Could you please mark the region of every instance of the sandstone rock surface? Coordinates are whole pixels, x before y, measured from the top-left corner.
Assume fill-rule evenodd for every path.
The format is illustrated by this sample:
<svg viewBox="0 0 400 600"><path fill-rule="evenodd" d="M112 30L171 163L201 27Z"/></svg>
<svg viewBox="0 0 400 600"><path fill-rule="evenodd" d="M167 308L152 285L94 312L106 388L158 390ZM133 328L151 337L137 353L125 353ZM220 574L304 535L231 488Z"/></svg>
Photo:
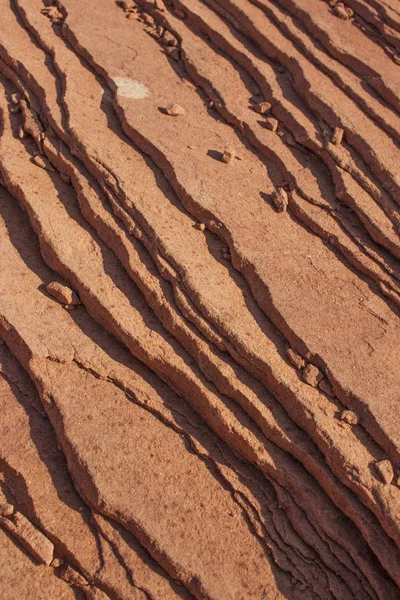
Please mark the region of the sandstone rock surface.
<svg viewBox="0 0 400 600"><path fill-rule="evenodd" d="M0 533L0 598L6 600L78 599L111 600L278 600L283 599L396 600L400 593L400 176L400 17L395 2L302 0L96 0L0 0Z"/></svg>

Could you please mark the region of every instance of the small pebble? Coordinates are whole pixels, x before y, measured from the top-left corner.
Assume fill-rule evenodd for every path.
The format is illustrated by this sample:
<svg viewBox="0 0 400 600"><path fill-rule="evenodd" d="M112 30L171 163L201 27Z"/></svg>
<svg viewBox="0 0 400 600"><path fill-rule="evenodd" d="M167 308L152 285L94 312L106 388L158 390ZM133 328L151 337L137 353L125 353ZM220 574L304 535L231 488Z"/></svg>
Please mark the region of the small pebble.
<svg viewBox="0 0 400 600"><path fill-rule="evenodd" d="M222 162L229 164L235 157L235 151L233 148L227 147L224 151L221 158Z"/></svg>
<svg viewBox="0 0 400 600"><path fill-rule="evenodd" d="M302 356L294 350L292 348L288 348L286 351L287 356L289 360L292 364L294 366L298 369L302 369L305 365L305 362Z"/></svg>
<svg viewBox="0 0 400 600"><path fill-rule="evenodd" d="M176 47L178 44L178 42L174 35L166 29L163 36L163 43L165 46L169 46Z"/></svg>
<svg viewBox="0 0 400 600"><path fill-rule="evenodd" d="M121 0L120 2L120 6L122 7L124 11L128 11L135 8L134 4L132 0Z"/></svg>
<svg viewBox="0 0 400 600"><path fill-rule="evenodd" d="M6 503L0 505L0 516L8 517L13 515L14 511L14 507L12 504Z"/></svg>
<svg viewBox="0 0 400 600"><path fill-rule="evenodd" d="M272 117L268 117L265 122L265 127L269 130L273 132L274 132L277 130L278 126L278 121L277 119Z"/></svg>
<svg viewBox="0 0 400 600"><path fill-rule="evenodd" d="M351 9L347 9L347 7L345 7L343 3L339 2L333 6L333 13L339 18L343 20L347 20L352 16L352 12Z"/></svg>
<svg viewBox="0 0 400 600"><path fill-rule="evenodd" d="M168 105L165 110L166 114L170 115L171 116L183 116L187 113L186 112L184 108L178 104L174 103L175 104Z"/></svg>
<svg viewBox="0 0 400 600"><path fill-rule="evenodd" d="M179 61L180 60L180 56L179 49L176 47L168 46L170 47L166 47L165 51L169 57L170 58L175 61Z"/></svg>
<svg viewBox="0 0 400 600"><path fill-rule="evenodd" d="M285 189L281 187L282 188L278 188L272 196L272 201L275 208L277 212L284 212L287 210L288 204L288 197L287 193Z"/></svg>
<svg viewBox="0 0 400 600"><path fill-rule="evenodd" d="M317 387L319 383L324 377L320 370L314 365L309 363L303 368L303 378L305 382L309 385L313 387Z"/></svg>
<svg viewBox="0 0 400 600"><path fill-rule="evenodd" d="M336 145L340 145L342 142L344 131L343 129L339 127L335 127L331 140L332 144Z"/></svg>
<svg viewBox="0 0 400 600"><path fill-rule="evenodd" d="M263 114L267 113L271 108L273 106L268 102L264 101L257 104L253 107L253 109L256 113Z"/></svg>
<svg viewBox="0 0 400 600"><path fill-rule="evenodd" d="M61 558L54 558L51 564L51 565L53 568L57 568L63 565L64 564L64 560Z"/></svg>
<svg viewBox="0 0 400 600"><path fill-rule="evenodd" d="M330 397L334 397L335 395L332 387L328 379L324 378L319 383L319 387L324 393Z"/></svg>
<svg viewBox="0 0 400 600"><path fill-rule="evenodd" d="M165 6L163 0L155 0L154 4L156 9L162 12L165 12Z"/></svg>
<svg viewBox="0 0 400 600"><path fill-rule="evenodd" d="M48 17L51 22L54 23L59 23L63 20L63 16L56 6L50 6L41 10L41 13Z"/></svg>
<svg viewBox="0 0 400 600"><path fill-rule="evenodd" d="M340 420L344 423L352 426L358 424L358 418L356 414L352 411L348 410L343 410L340 416Z"/></svg>
<svg viewBox="0 0 400 600"><path fill-rule="evenodd" d="M151 27L155 27L155 23L154 18L146 13L144 13L140 15L142 19L145 24Z"/></svg>
<svg viewBox="0 0 400 600"><path fill-rule="evenodd" d="M49 283L46 287L46 291L53 297L57 300L62 304L69 306L76 306L81 303L76 293L69 287L58 282L54 281Z"/></svg>
<svg viewBox="0 0 400 600"><path fill-rule="evenodd" d="M378 461L374 463L376 469L380 476L382 480L385 484L390 484L394 477L394 473L392 465L390 461L386 459Z"/></svg>
<svg viewBox="0 0 400 600"><path fill-rule="evenodd" d="M204 231L205 229L205 224L201 223L197 223L195 226L195 228L201 231Z"/></svg>
<svg viewBox="0 0 400 600"><path fill-rule="evenodd" d="M12 104L17 105L20 103L20 94L16 93L12 93L11 96L11 100Z"/></svg>
<svg viewBox="0 0 400 600"><path fill-rule="evenodd" d="M176 16L182 20L186 18L186 13L183 11L179 9L175 9L174 12L175 16Z"/></svg>

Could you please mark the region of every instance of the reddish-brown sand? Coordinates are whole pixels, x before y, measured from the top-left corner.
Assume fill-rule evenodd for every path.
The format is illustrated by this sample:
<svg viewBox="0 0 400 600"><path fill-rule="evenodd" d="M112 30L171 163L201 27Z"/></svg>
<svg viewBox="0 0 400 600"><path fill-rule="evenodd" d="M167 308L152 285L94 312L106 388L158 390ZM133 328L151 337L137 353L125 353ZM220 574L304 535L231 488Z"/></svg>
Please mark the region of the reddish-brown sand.
<svg viewBox="0 0 400 600"><path fill-rule="evenodd" d="M394 0L213 0L0 0L0 600L158 600L399 599L400 593L400 3Z"/></svg>

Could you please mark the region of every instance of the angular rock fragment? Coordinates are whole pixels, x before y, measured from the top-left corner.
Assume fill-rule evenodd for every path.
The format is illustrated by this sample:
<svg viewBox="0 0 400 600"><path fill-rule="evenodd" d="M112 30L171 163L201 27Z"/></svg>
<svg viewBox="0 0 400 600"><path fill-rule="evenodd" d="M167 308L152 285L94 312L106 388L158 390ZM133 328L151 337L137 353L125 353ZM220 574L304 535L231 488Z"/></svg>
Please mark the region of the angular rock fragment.
<svg viewBox="0 0 400 600"><path fill-rule="evenodd" d="M257 104L253 107L253 110L257 113L262 114L266 114L271 108L271 103L264 101Z"/></svg>
<svg viewBox="0 0 400 600"><path fill-rule="evenodd" d="M230 164L235 157L236 155L236 153L235 149L231 147L227 147L224 151L220 160L226 164Z"/></svg>
<svg viewBox="0 0 400 600"><path fill-rule="evenodd" d="M135 9L135 5L133 1L131 0L120 0L118 3L125 12Z"/></svg>
<svg viewBox="0 0 400 600"><path fill-rule="evenodd" d="M183 10L179 9L175 9L174 12L174 13L178 18L182 19L182 20L186 18L186 14Z"/></svg>
<svg viewBox="0 0 400 600"><path fill-rule="evenodd" d="M154 18L150 15L146 13L142 13L141 16L142 21L147 25L152 28L155 26L155 22Z"/></svg>
<svg viewBox="0 0 400 600"><path fill-rule="evenodd" d="M332 386L327 378L323 378L319 383L318 387L326 394L330 397L334 397L335 395Z"/></svg>
<svg viewBox="0 0 400 600"><path fill-rule="evenodd" d="M314 364L308 363L303 370L303 378L306 383L312 387L316 388L324 376L321 372Z"/></svg>
<svg viewBox="0 0 400 600"><path fill-rule="evenodd" d="M9 517L13 515L14 511L14 507L12 504L6 503L4 504L0 504L0 516L7 517Z"/></svg>
<svg viewBox="0 0 400 600"><path fill-rule="evenodd" d="M348 410L345 410L341 412L340 417L341 422L347 425L351 425L351 426L359 424L358 423L358 418L356 414L352 411Z"/></svg>
<svg viewBox="0 0 400 600"><path fill-rule="evenodd" d="M272 202L277 212L284 212L287 210L288 206L288 196L286 190L282 187L276 190L272 196Z"/></svg>
<svg viewBox="0 0 400 600"><path fill-rule="evenodd" d="M267 117L267 118L265 122L265 127L269 130L273 132L276 132L278 127L278 121L276 118L272 117Z"/></svg>
<svg viewBox="0 0 400 600"><path fill-rule="evenodd" d="M49 20L53 23L59 23L63 21L63 16L59 9L55 6L50 6L41 10L41 13L49 18Z"/></svg>
<svg viewBox="0 0 400 600"><path fill-rule="evenodd" d="M353 15L353 11L343 3L341 2L335 2L332 9L334 14L338 17L343 20L347 20L351 18Z"/></svg>
<svg viewBox="0 0 400 600"><path fill-rule="evenodd" d="M167 114L171 116L184 116L186 113L185 109L180 105L176 103L175 103L168 105L165 110L166 114Z"/></svg>
<svg viewBox="0 0 400 600"><path fill-rule="evenodd" d="M286 354L290 362L291 362L293 366L300 370L301 369L305 366L305 361L301 355L291 348L286 349Z"/></svg>
<svg viewBox="0 0 400 600"><path fill-rule="evenodd" d="M156 9L162 12L165 12L165 5L163 1L164 0L155 0L154 5Z"/></svg>
<svg viewBox="0 0 400 600"><path fill-rule="evenodd" d="M205 224L200 222L195 225L195 228L201 231L204 231L205 229Z"/></svg>
<svg viewBox="0 0 400 600"><path fill-rule="evenodd" d="M21 100L21 98L20 94L16 93L12 93L10 97L11 99L12 104L17 105L19 105Z"/></svg>
<svg viewBox="0 0 400 600"><path fill-rule="evenodd" d="M174 35L169 31L165 29L164 34L162 40L164 45L170 47L174 47L178 46L178 41Z"/></svg>
<svg viewBox="0 0 400 600"><path fill-rule="evenodd" d="M389 484L392 483L394 477L394 473L392 464L389 460L385 459L383 460L377 461L373 464L380 477L385 484Z"/></svg>
<svg viewBox="0 0 400 600"><path fill-rule="evenodd" d="M30 107L25 99L20 100L20 106L22 114L23 120L23 128L24 132L32 136L34 140L35 140L39 147L45 135L42 124L36 112L32 109Z"/></svg>
<svg viewBox="0 0 400 600"><path fill-rule="evenodd" d="M166 47L165 51L169 58L170 58L175 61L179 61L180 59L180 55L179 50L177 47L173 47L169 46L170 47Z"/></svg>
<svg viewBox="0 0 400 600"><path fill-rule="evenodd" d="M62 304L69 306L78 306L80 303L79 297L77 295L71 288L58 282L54 281L47 284L46 289L48 293Z"/></svg>
<svg viewBox="0 0 400 600"><path fill-rule="evenodd" d="M64 564L64 560L61 558L55 557L57 558L54 558L51 564L52 567L54 568L58 568Z"/></svg>
<svg viewBox="0 0 400 600"><path fill-rule="evenodd" d="M331 140L332 144L336 145L340 145L342 142L344 131L342 128L338 127L336 127L333 132Z"/></svg>

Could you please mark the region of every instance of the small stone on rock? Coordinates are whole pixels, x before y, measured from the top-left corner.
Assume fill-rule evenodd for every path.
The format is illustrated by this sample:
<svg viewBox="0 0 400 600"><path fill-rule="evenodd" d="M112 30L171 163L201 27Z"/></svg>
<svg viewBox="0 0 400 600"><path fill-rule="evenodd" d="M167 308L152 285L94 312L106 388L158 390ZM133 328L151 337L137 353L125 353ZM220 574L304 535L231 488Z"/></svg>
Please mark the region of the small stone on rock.
<svg viewBox="0 0 400 600"><path fill-rule="evenodd" d="M381 478L384 483L389 484L391 483L394 477L394 473L392 465L390 461L386 459L378 461L374 462L375 467Z"/></svg>
<svg viewBox="0 0 400 600"><path fill-rule="evenodd" d="M204 231L205 229L205 225L202 223L197 223L195 226L195 228L201 231Z"/></svg>
<svg viewBox="0 0 400 600"><path fill-rule="evenodd" d="M229 164L235 157L235 151L233 148L227 147L224 151L221 158L222 162Z"/></svg>
<svg viewBox="0 0 400 600"><path fill-rule="evenodd" d="M165 6L163 0L155 0L154 4L156 9L162 12L165 12Z"/></svg>
<svg viewBox="0 0 400 600"><path fill-rule="evenodd" d="M63 16L62 14L56 6L49 6L49 7L42 9L41 12L43 14L53 23L59 23L63 20Z"/></svg>
<svg viewBox="0 0 400 600"><path fill-rule="evenodd" d="M352 411L348 410L343 410L340 416L340 420L344 423L348 424L349 425L357 425L358 423L358 418L356 414Z"/></svg>
<svg viewBox="0 0 400 600"><path fill-rule="evenodd" d="M57 300L62 304L69 306L76 306L80 304L79 298L73 290L66 286L58 282L54 281L49 283L46 287L46 291L53 297Z"/></svg>
<svg viewBox="0 0 400 600"><path fill-rule="evenodd" d="M320 370L314 365L309 363L303 368L303 378L305 382L309 385L313 387L317 387L319 383L324 377Z"/></svg>
<svg viewBox="0 0 400 600"><path fill-rule="evenodd" d="M178 104L173 103L175 104L168 105L165 110L166 114L170 115L171 116L184 116L186 113L184 108Z"/></svg>
<svg viewBox="0 0 400 600"><path fill-rule="evenodd" d="M287 210L288 204L288 197L287 193L285 189L281 187L282 188L278 188L272 196L272 201L275 208L277 212L283 212Z"/></svg>
<svg viewBox="0 0 400 600"><path fill-rule="evenodd" d="M179 9L175 9L174 12L175 16L176 16L182 20L186 18L186 13L183 11Z"/></svg>
<svg viewBox="0 0 400 600"><path fill-rule="evenodd" d="M17 105L19 104L20 100L20 95L17 93L12 93L11 96L11 100L12 104Z"/></svg>
<svg viewBox="0 0 400 600"><path fill-rule="evenodd" d="M165 51L166 53L169 57L170 58L175 61L179 61L180 60L180 56L179 49L176 47L168 46L170 47L166 47Z"/></svg>
<svg viewBox="0 0 400 600"><path fill-rule="evenodd" d="M253 109L256 113L263 114L267 113L271 108L272 105L268 102L264 101L257 104L253 107Z"/></svg>
<svg viewBox="0 0 400 600"><path fill-rule="evenodd" d="M277 130L278 126L278 121L277 119L272 117L268 117L265 122L265 125L267 129L273 132L274 132Z"/></svg>
<svg viewBox="0 0 400 600"><path fill-rule="evenodd" d="M142 19L145 24L151 27L153 27L155 26L155 22L153 17L152 16L147 14L148 13L144 13L140 15Z"/></svg>
<svg viewBox="0 0 400 600"><path fill-rule="evenodd" d="M352 10L350 13L350 9L347 9L343 3L339 2L333 6L333 13L339 18L343 20L348 20L352 15Z"/></svg>
<svg viewBox="0 0 400 600"><path fill-rule="evenodd" d="M13 515L14 511L14 507L12 504L6 503L0 505L0 516L8 517Z"/></svg>
<svg viewBox="0 0 400 600"><path fill-rule="evenodd" d="M63 565L64 564L64 560L61 558L54 558L51 564L51 565L53 568L57 568Z"/></svg>
<svg viewBox="0 0 400 600"><path fill-rule="evenodd" d="M163 44L166 46L170 46L175 47L178 45L178 41L177 40L173 34L167 30L164 31L163 40Z"/></svg>
<svg viewBox="0 0 400 600"><path fill-rule="evenodd" d="M305 362L302 356L294 350L292 348L288 348L286 351L287 356L289 360L292 364L294 366L298 369L302 369L305 365Z"/></svg>
<svg viewBox="0 0 400 600"><path fill-rule="evenodd" d="M338 127L336 127L333 132L331 140L332 144L336 145L340 145L342 141L344 133L344 131L342 128Z"/></svg>
<svg viewBox="0 0 400 600"><path fill-rule="evenodd" d="M124 11L128 11L135 8L134 4L132 0L120 0L119 4L120 4Z"/></svg>
<svg viewBox="0 0 400 600"><path fill-rule="evenodd" d="M328 379L324 378L319 383L319 387L324 393L330 397L334 397L335 395L332 387Z"/></svg>

